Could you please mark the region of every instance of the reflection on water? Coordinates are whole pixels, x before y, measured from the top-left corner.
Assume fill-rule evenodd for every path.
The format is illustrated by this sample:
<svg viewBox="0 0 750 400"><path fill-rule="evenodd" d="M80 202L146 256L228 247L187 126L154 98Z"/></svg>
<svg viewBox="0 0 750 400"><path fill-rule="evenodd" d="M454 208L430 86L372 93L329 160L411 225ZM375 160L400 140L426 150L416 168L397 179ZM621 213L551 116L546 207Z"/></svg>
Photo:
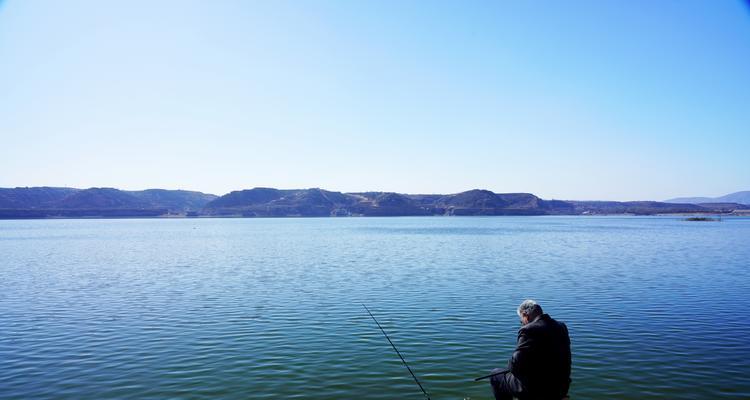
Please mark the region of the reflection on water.
<svg viewBox="0 0 750 400"><path fill-rule="evenodd" d="M750 390L750 324L743 314L750 306L750 219L727 219L720 223L692 223L665 217L541 217L421 218L101 220L0 221L0 398L178 398L421 399L423 395L361 304L366 302L434 399L491 399L488 385L471 379L505 363L512 350L518 325L514 309L523 298L536 298L552 316L568 323L573 343L573 398L749 398Z"/></svg>

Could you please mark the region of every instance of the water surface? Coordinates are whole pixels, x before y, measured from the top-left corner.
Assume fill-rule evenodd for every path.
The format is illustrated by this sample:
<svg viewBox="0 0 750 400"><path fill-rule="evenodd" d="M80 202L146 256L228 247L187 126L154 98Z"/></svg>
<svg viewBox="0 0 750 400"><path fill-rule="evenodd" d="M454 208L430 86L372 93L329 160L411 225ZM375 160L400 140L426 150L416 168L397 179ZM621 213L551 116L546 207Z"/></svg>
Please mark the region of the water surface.
<svg viewBox="0 0 750 400"><path fill-rule="evenodd" d="M75 399L137 398L330 399L421 399L421 392L361 304L366 303L392 338L434 399L491 399L487 383L474 383L471 378L505 365L514 345L518 323L514 309L524 298L536 298L552 316L569 324L574 358L572 399L750 398L750 219L726 219L721 222L688 222L668 217L418 217L414 218L51 220L0 222L0 398Z"/></svg>

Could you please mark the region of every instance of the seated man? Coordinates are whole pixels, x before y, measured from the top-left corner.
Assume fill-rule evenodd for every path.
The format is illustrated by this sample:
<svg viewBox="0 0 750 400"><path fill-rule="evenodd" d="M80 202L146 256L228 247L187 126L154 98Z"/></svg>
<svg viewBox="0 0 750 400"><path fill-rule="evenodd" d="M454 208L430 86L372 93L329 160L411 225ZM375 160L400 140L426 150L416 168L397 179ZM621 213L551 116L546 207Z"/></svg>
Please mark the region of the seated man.
<svg viewBox="0 0 750 400"><path fill-rule="evenodd" d="M497 400L509 400L513 398L536 400L560 400L566 397L570 386L571 360L570 341L566 325L551 318L548 314L544 314L540 305L532 300L525 300L517 310L522 325L518 333L517 346L508 364L508 370L491 377L491 383L494 395Z"/></svg>

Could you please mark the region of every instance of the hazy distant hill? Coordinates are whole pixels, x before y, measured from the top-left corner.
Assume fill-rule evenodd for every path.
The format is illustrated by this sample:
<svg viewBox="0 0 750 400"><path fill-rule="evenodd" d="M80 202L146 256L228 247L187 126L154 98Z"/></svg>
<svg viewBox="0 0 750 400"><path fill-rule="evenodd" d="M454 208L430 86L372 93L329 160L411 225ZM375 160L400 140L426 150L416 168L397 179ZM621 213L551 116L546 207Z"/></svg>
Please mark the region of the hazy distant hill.
<svg viewBox="0 0 750 400"><path fill-rule="evenodd" d="M741 191L715 198L705 197L689 197L677 198L666 200L666 202L675 203L689 203L693 204L708 203L735 203L739 204L750 205L750 191Z"/></svg>
<svg viewBox="0 0 750 400"><path fill-rule="evenodd" d="M0 218L84 217L110 217L155 216L199 210L217 196L203 193L178 190L152 189L140 191L124 191L112 188L93 188L85 189L40 187L0 188Z"/></svg>

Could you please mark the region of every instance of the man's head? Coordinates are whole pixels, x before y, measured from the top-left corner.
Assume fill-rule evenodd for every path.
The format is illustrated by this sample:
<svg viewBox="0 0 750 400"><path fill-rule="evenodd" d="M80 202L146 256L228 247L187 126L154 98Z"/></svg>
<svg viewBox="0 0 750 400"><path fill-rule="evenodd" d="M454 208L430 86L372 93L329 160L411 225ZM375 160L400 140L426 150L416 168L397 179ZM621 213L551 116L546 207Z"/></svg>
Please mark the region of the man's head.
<svg viewBox="0 0 750 400"><path fill-rule="evenodd" d="M540 305L533 300L524 300L517 309L517 313L523 326L533 321L538 316L542 315L543 311Z"/></svg>

